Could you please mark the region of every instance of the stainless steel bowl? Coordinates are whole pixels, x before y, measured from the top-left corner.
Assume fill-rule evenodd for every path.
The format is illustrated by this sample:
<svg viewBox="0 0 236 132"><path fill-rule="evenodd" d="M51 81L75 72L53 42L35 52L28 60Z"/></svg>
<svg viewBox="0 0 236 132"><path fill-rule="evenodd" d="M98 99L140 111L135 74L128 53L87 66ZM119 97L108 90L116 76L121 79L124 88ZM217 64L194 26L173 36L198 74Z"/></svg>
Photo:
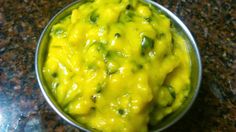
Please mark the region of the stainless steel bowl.
<svg viewBox="0 0 236 132"><path fill-rule="evenodd" d="M187 43L191 59L191 89L190 93L188 97L180 108L176 111L165 118L150 131L162 131L176 122L187 112L193 103L198 93L201 80L202 69L200 55L195 41L193 37L188 29L181 20L177 17L170 11L157 3L150 0L144 1L153 5L156 9L160 11L172 20L172 22L185 39ZM87 0L79 0L81 1L76 1L70 4L63 9L54 16L49 22L43 31L39 39L36 50L35 57L35 69L38 82L40 86L42 92L46 100L49 104L55 111L55 112L72 125L80 129L85 131L89 131L88 127L76 121L63 111L57 103L55 99L52 95L43 76L42 69L47 54L47 50L50 31L53 25L57 23L66 16L70 14L73 9L77 8Z"/></svg>

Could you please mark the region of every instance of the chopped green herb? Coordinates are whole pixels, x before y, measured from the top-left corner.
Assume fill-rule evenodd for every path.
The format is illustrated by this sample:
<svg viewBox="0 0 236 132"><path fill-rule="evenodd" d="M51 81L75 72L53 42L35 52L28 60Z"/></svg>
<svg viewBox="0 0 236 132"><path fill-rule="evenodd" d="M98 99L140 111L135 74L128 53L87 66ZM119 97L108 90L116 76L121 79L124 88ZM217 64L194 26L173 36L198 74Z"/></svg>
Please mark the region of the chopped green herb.
<svg viewBox="0 0 236 132"><path fill-rule="evenodd" d="M55 73L52 73L52 77L54 78L58 77L58 73L57 72L53 72Z"/></svg>
<svg viewBox="0 0 236 132"><path fill-rule="evenodd" d="M172 93L174 92L170 92L168 86L164 86L160 88L158 93L157 96L157 104L161 107L171 106L175 100L175 99L171 93Z"/></svg>
<svg viewBox="0 0 236 132"><path fill-rule="evenodd" d="M63 34L64 32L64 30L60 28L59 28L55 30L55 34L59 36Z"/></svg>
<svg viewBox="0 0 236 132"><path fill-rule="evenodd" d="M107 71L106 71L108 75L114 74L118 72L119 66L119 64L113 61L109 61L106 63L107 67Z"/></svg>
<svg viewBox="0 0 236 132"><path fill-rule="evenodd" d="M91 107L91 110L95 111L96 109L96 107Z"/></svg>
<svg viewBox="0 0 236 132"><path fill-rule="evenodd" d="M131 9L132 7L129 3L126 7L127 10Z"/></svg>
<svg viewBox="0 0 236 132"><path fill-rule="evenodd" d="M149 17L150 18L146 18L144 19L148 22L151 22L151 18Z"/></svg>
<svg viewBox="0 0 236 132"><path fill-rule="evenodd" d="M120 65L116 60L118 60L122 57L123 57L125 56L121 53L123 52L117 51L108 51L105 57L106 69L107 74L109 75L117 73L119 69Z"/></svg>
<svg viewBox="0 0 236 132"><path fill-rule="evenodd" d="M105 56L107 60L109 60L120 57L124 57L125 56L122 52L118 51L111 50L107 52L106 56Z"/></svg>
<svg viewBox="0 0 236 132"><path fill-rule="evenodd" d="M123 11L120 15L119 20L121 22L125 22L123 23L127 22L131 22L133 19L133 18L135 15L134 11L130 10L125 10L127 11Z"/></svg>
<svg viewBox="0 0 236 132"><path fill-rule="evenodd" d="M132 62L134 66L133 67L132 72L135 73L142 69L143 69L143 65L135 61L131 61L131 64Z"/></svg>
<svg viewBox="0 0 236 132"><path fill-rule="evenodd" d="M141 64L137 64L137 68L139 69L143 69L143 65Z"/></svg>
<svg viewBox="0 0 236 132"><path fill-rule="evenodd" d="M92 95L91 98L91 99L95 104L97 100L97 96L96 95Z"/></svg>
<svg viewBox="0 0 236 132"><path fill-rule="evenodd" d="M114 74L118 72L118 70L114 69L110 69L108 68L106 72L107 72L108 75L110 75Z"/></svg>
<svg viewBox="0 0 236 132"><path fill-rule="evenodd" d="M67 32L66 31L63 27L64 26L59 25L55 25L52 29L52 35L60 38L63 38L67 36Z"/></svg>
<svg viewBox="0 0 236 132"><path fill-rule="evenodd" d="M135 7L137 5L137 1L135 0L128 0L129 5L132 5L130 6Z"/></svg>
<svg viewBox="0 0 236 132"><path fill-rule="evenodd" d="M124 115L125 114L125 110L121 109L118 109L118 113L121 115Z"/></svg>
<svg viewBox="0 0 236 132"><path fill-rule="evenodd" d="M59 86L59 82L53 82L52 85L53 90L54 89L58 87Z"/></svg>
<svg viewBox="0 0 236 132"><path fill-rule="evenodd" d="M95 12L97 11L94 11L91 13L90 20L92 23L96 23L99 17L99 15Z"/></svg>
<svg viewBox="0 0 236 132"><path fill-rule="evenodd" d="M88 65L88 69L91 70L96 70L97 68L97 66L93 63L92 63Z"/></svg>
<svg viewBox="0 0 236 132"><path fill-rule="evenodd" d="M135 14L133 11L126 11L125 13L128 17L131 21L132 19Z"/></svg>
<svg viewBox="0 0 236 132"><path fill-rule="evenodd" d="M170 85L169 86L168 84L167 89L171 95L174 99L176 98L176 94L173 87Z"/></svg>
<svg viewBox="0 0 236 132"><path fill-rule="evenodd" d="M98 51L102 51L106 50L105 44L103 43L98 43L97 51L98 49Z"/></svg>
<svg viewBox="0 0 236 132"><path fill-rule="evenodd" d="M105 43L99 42L95 42L97 46L97 50L101 55L102 53L102 55L105 59L107 52L107 48Z"/></svg>
<svg viewBox="0 0 236 132"><path fill-rule="evenodd" d="M154 40L146 36L145 35L142 39L141 46L141 55L143 55L143 56L149 53L154 47Z"/></svg>
<svg viewBox="0 0 236 132"><path fill-rule="evenodd" d="M116 33L115 36L117 38L119 38L121 36L120 33Z"/></svg>
<svg viewBox="0 0 236 132"><path fill-rule="evenodd" d="M160 39L166 35L163 33L159 33L157 36L158 39Z"/></svg>
<svg viewBox="0 0 236 132"><path fill-rule="evenodd" d="M97 86L96 93L101 93L102 91L102 87L100 85L98 88Z"/></svg>
<svg viewBox="0 0 236 132"><path fill-rule="evenodd" d="M99 82L96 89L96 93L101 93L104 88L106 87L106 83L104 82L100 83Z"/></svg>

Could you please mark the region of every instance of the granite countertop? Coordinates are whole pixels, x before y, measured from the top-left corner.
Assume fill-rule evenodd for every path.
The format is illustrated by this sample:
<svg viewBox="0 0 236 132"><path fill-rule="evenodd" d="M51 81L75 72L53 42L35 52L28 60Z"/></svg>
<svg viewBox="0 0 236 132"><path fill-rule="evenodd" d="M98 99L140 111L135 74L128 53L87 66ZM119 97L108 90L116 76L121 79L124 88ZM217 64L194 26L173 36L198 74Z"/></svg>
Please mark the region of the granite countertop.
<svg viewBox="0 0 236 132"><path fill-rule="evenodd" d="M74 0L36 0L0 0L0 9L0 132L17 131L74 131L79 131L67 123L54 112L46 102L42 95L35 77L34 62L34 55L37 41L42 30L52 16L58 11ZM179 121L174 125L165 131L212 131L236 131L236 2L232 0L159 0L157 1L172 11L184 21L193 34L198 44L201 54L203 66L203 77L199 95L189 112Z"/></svg>

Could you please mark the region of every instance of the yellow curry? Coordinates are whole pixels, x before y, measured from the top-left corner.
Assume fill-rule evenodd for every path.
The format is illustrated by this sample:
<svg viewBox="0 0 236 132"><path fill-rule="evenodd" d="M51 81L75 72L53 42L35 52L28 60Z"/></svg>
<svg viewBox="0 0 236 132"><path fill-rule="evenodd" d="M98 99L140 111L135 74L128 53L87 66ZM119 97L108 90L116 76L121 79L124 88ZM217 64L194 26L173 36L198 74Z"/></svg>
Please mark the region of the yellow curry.
<svg viewBox="0 0 236 132"><path fill-rule="evenodd" d="M171 23L170 19L161 13L157 11L150 5L145 4L137 0L96 0L92 1L88 1L72 11L72 13L53 26L51 30L47 57L43 69L44 77L50 89L56 100L62 109L78 122L87 125L92 131L115 132L144 132L148 131L148 126L155 125L165 117L179 108L188 95L190 88L190 59L185 40L176 30Z"/></svg>

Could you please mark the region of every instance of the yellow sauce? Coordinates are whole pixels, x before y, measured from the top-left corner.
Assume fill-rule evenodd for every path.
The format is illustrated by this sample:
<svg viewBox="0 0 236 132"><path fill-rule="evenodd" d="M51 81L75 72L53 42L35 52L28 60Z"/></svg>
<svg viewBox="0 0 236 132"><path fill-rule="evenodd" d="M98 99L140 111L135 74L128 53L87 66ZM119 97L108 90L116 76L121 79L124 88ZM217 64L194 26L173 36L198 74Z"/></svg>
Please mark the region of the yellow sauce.
<svg viewBox="0 0 236 132"><path fill-rule="evenodd" d="M50 35L48 53L43 70L44 76L51 91L61 108L73 118L79 122L89 127L92 131L115 132L144 132L148 131L148 124L154 125L161 121L164 117L178 109L188 95L190 88L190 60L185 40L176 31L171 25L171 21L164 15L156 11L149 5L144 4L136 0L96 0L93 2L88 2L81 5L78 9L74 9L71 14L53 26Z"/></svg>

